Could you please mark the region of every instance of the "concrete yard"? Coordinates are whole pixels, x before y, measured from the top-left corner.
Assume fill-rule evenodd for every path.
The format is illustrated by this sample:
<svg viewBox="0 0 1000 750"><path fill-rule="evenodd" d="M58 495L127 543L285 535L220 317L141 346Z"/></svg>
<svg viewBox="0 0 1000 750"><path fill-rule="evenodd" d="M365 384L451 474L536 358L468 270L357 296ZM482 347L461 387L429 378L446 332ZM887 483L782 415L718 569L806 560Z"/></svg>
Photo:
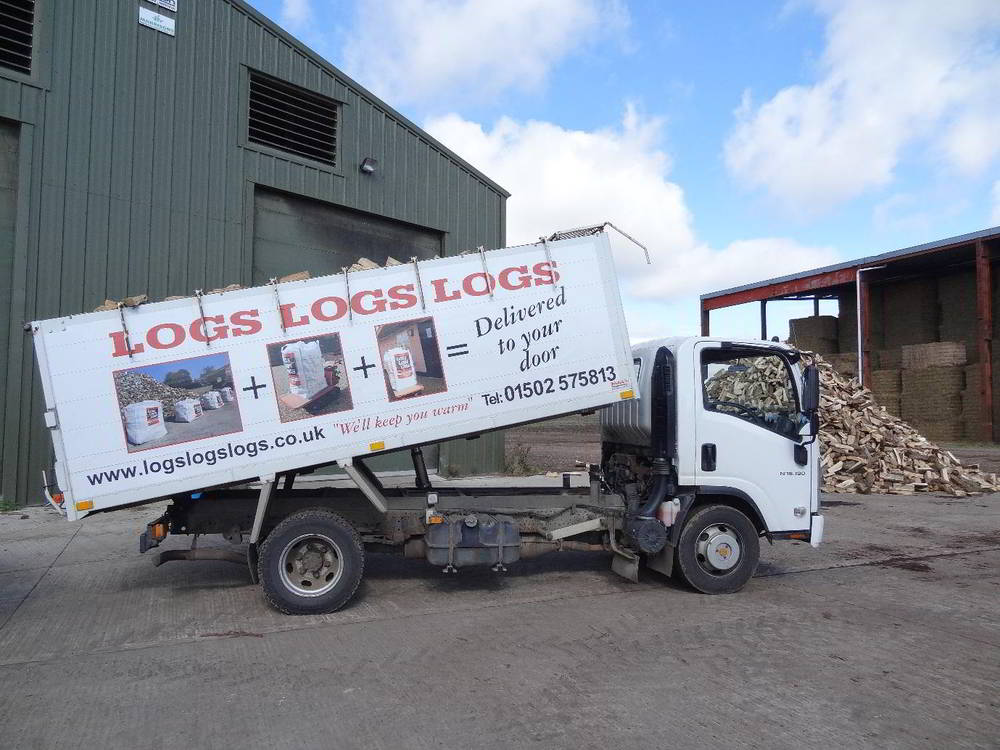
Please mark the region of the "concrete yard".
<svg viewBox="0 0 1000 750"><path fill-rule="evenodd" d="M797 542L765 546L759 574L741 594L713 598L689 592L649 572L635 585L612 575L605 554L566 553L517 564L505 575L470 568L448 577L423 562L374 555L354 604L334 615L292 618L269 609L241 566L218 562L171 563L159 568L137 553L137 534L157 510L149 505L71 524L43 508L0 515L0 739L2 747L199 748L263 747L388 748L571 748L761 747L914 748L999 747L1000 726L1000 496L965 498L828 496L827 543L817 551Z"/></svg>

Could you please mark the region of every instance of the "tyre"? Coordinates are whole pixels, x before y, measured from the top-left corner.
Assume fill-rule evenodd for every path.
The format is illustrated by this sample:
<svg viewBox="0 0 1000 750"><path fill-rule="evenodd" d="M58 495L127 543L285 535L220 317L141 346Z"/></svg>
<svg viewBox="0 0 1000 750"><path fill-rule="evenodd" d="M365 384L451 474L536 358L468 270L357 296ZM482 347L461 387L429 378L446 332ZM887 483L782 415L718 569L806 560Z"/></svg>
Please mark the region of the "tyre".
<svg viewBox="0 0 1000 750"><path fill-rule="evenodd" d="M281 521L265 539L258 552L258 576L266 599L273 607L286 614L321 614L336 611L349 602L361 581L365 560L364 549L359 536L353 527L339 515L322 509L308 509L291 514Z"/></svg>
<svg viewBox="0 0 1000 750"><path fill-rule="evenodd" d="M758 565L760 551L758 530L747 516L739 510L723 505L709 505L697 509L686 521L682 530L676 551L675 570L683 581L699 592L707 594L733 593L743 588L753 575Z"/></svg>

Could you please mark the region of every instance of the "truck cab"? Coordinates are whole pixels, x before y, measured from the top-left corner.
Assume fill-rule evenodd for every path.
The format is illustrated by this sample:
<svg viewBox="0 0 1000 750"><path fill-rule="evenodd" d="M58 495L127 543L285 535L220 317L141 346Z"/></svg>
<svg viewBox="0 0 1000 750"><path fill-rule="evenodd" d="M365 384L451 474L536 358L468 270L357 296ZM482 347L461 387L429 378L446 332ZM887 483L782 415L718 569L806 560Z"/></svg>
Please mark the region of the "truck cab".
<svg viewBox="0 0 1000 750"><path fill-rule="evenodd" d="M602 412L602 472L611 490L637 500L636 518L653 517L669 530L669 543L646 557L649 566L667 574L677 572L695 588L708 593L721 593L742 587L756 568L759 538L804 540L816 546L822 541L823 521L819 506L818 379L815 367L805 364L799 351L779 343L712 338L671 338L641 343L631 349L642 398L617 404ZM641 550L644 531L637 528L633 538Z"/></svg>

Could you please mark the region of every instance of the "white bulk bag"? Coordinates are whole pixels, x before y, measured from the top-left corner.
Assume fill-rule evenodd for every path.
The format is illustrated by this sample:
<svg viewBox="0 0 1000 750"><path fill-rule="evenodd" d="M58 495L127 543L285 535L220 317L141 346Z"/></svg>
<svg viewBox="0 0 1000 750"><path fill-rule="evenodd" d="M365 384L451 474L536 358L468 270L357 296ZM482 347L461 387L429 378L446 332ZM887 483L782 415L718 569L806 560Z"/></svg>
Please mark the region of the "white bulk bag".
<svg viewBox="0 0 1000 750"><path fill-rule="evenodd" d="M202 416L203 412L201 404L199 400L192 398L177 401L174 405L175 419L179 422L192 422L196 419Z"/></svg>
<svg viewBox="0 0 1000 750"><path fill-rule="evenodd" d="M200 400L203 408L207 410L214 410L222 407L224 402L218 391L212 390L202 395Z"/></svg>
<svg viewBox="0 0 1000 750"><path fill-rule="evenodd" d="M232 387L224 387L219 390L219 392L224 402L228 403L234 401L235 399L234 393Z"/></svg>
<svg viewBox="0 0 1000 750"><path fill-rule="evenodd" d="M412 356L410 350L402 346L396 346L386 351L383 356L384 367L388 375L391 387L394 393L417 386L417 378Z"/></svg>
<svg viewBox="0 0 1000 750"><path fill-rule="evenodd" d="M134 445L140 445L164 436L167 434L163 412L163 407L161 401L147 400L127 405L123 410L127 440Z"/></svg>
<svg viewBox="0 0 1000 750"><path fill-rule="evenodd" d="M296 341L282 346L281 353L288 377L289 389L291 393L306 399L310 399L317 393L327 387L324 371L324 363L319 342L314 340L307 342Z"/></svg>

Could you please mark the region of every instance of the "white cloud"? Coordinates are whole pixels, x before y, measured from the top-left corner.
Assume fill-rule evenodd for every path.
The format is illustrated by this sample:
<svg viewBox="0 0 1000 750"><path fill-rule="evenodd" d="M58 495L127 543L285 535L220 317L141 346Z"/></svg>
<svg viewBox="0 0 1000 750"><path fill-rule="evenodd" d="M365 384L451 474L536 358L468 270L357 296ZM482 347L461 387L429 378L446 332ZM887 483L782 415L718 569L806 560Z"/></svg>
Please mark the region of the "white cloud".
<svg viewBox="0 0 1000 750"><path fill-rule="evenodd" d="M344 68L383 98L398 103L456 101L460 96L486 100L508 89L533 90L542 85L553 65L600 34L608 35L627 26L627 14L617 0L505 0L501 2L474 0L369 0L360 5L354 31L343 48Z"/></svg>
<svg viewBox="0 0 1000 750"><path fill-rule="evenodd" d="M990 226L1000 226L1000 180L997 180L993 185L991 193L992 203L992 207L990 219Z"/></svg>
<svg viewBox="0 0 1000 750"><path fill-rule="evenodd" d="M301 27L310 21L313 16L311 4L310 0L282 0L281 11L281 20L284 24L294 28Z"/></svg>
<svg viewBox="0 0 1000 750"><path fill-rule="evenodd" d="M704 292L792 272L832 262L835 253L828 248L807 247L782 237L742 240L717 250L697 240L682 188L669 180L670 158L660 147L663 121L638 114L634 107L627 108L620 127L591 131L569 130L548 122L501 119L490 129L454 114L428 120L424 125L432 134L512 192L508 205L508 244L532 241L558 230L610 220L649 246L654 265L646 266L641 251L626 241L614 240L616 260L622 278L633 337L696 332L697 326L697 295Z"/></svg>
<svg viewBox="0 0 1000 750"><path fill-rule="evenodd" d="M868 190L889 184L905 147L923 147L957 173L974 174L985 168L1000 152L996 123L1000 120L1000 49L995 41L1000 30L1000 4L994 0L966 0L942 3L938 0L814 0L814 5L828 17L820 80L812 85L788 86L758 107L747 92L736 114L737 123L725 145L725 160L732 174L751 187L763 188L780 201L805 213L820 212Z"/></svg>

